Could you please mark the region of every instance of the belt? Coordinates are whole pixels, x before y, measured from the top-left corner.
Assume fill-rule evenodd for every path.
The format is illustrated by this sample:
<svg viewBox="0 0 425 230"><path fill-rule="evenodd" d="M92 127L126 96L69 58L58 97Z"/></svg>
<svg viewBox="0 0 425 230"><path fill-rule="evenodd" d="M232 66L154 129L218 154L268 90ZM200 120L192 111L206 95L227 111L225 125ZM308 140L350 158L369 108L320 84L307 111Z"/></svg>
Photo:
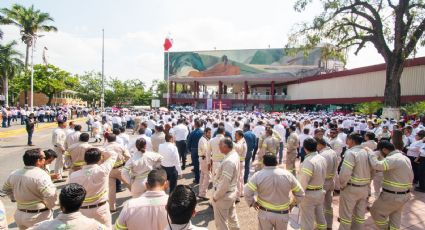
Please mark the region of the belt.
<svg viewBox="0 0 425 230"><path fill-rule="evenodd" d="M105 202L101 202L97 204L85 206L80 207L80 209L91 209L99 207L105 205L107 201L103 201Z"/></svg>
<svg viewBox="0 0 425 230"><path fill-rule="evenodd" d="M268 209L261 206L257 206L260 207L258 208L264 211L278 214L288 214L289 210L285 210L277 211Z"/></svg>
<svg viewBox="0 0 425 230"><path fill-rule="evenodd" d="M113 169L117 169L123 167L125 165L124 164L117 166L113 167Z"/></svg>
<svg viewBox="0 0 425 230"><path fill-rule="evenodd" d="M38 213L50 210L47 208L43 208L45 209L33 210L19 209L18 210L22 212L29 213Z"/></svg>
<svg viewBox="0 0 425 230"><path fill-rule="evenodd" d="M410 193L410 190L405 191L401 192L397 192L385 189L386 188L382 188L383 191L394 194L406 194Z"/></svg>
<svg viewBox="0 0 425 230"><path fill-rule="evenodd" d="M363 187L368 186L368 184L362 185L353 184L349 182L349 183L346 184L354 187Z"/></svg>
<svg viewBox="0 0 425 230"><path fill-rule="evenodd" d="M323 188L308 188L305 190L310 191L314 191L323 190Z"/></svg>

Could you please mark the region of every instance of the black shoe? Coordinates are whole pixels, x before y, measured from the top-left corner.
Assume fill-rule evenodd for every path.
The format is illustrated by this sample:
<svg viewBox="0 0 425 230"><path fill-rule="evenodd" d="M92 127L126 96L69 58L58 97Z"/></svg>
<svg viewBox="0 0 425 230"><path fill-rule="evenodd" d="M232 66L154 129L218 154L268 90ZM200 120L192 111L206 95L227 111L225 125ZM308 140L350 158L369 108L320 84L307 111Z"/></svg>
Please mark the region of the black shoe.
<svg viewBox="0 0 425 230"><path fill-rule="evenodd" d="M419 188L421 187L415 187L414 189L415 191L425 193L425 189Z"/></svg>
<svg viewBox="0 0 425 230"><path fill-rule="evenodd" d="M210 198L199 196L197 197L202 201L208 201L209 199Z"/></svg>
<svg viewBox="0 0 425 230"><path fill-rule="evenodd" d="M340 190L334 190L334 195L339 195L340 194Z"/></svg>
<svg viewBox="0 0 425 230"><path fill-rule="evenodd" d="M126 188L119 188L121 189L116 189L117 194L118 193L126 191Z"/></svg>
<svg viewBox="0 0 425 230"><path fill-rule="evenodd" d="M183 171L184 169L185 171L186 166L184 165L181 167Z"/></svg>
<svg viewBox="0 0 425 230"><path fill-rule="evenodd" d="M199 184L199 181L193 180L193 184Z"/></svg>

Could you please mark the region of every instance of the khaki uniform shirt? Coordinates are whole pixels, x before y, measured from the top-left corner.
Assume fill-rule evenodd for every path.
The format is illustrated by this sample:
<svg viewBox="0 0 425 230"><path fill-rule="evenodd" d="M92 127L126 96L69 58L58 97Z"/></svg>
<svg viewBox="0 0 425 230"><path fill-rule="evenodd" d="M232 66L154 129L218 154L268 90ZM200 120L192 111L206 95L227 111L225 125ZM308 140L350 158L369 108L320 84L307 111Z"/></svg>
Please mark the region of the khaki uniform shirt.
<svg viewBox="0 0 425 230"><path fill-rule="evenodd" d="M240 140L236 142L235 147L234 147L236 152L238 153L240 161L242 162L243 161L244 163L247 151L247 146L246 142L244 138L240 139Z"/></svg>
<svg viewBox="0 0 425 230"><path fill-rule="evenodd" d="M152 152L148 152L142 153L138 151L127 161L122 171L122 177L125 182L129 184L135 179L139 179L146 178L150 171L156 168L160 167L163 157L158 153Z"/></svg>
<svg viewBox="0 0 425 230"><path fill-rule="evenodd" d="M158 152L159 143L160 144L161 144L165 142L165 136L164 132L155 132L152 136L151 138L152 148L154 152Z"/></svg>
<svg viewBox="0 0 425 230"><path fill-rule="evenodd" d="M227 199L225 198L232 199L236 198L236 192L237 181L239 177L240 166L239 159L239 155L233 150L229 152L223 160L219 168L218 168L215 180L217 182L216 184L215 191L213 195L214 200Z"/></svg>
<svg viewBox="0 0 425 230"><path fill-rule="evenodd" d="M377 170L382 171L384 175L382 187L385 189L396 192L403 192L409 190L412 186L413 176L413 172L411 164L409 158L403 155L403 153L397 150L395 150L387 155L384 160L379 161L376 156L373 152L369 151L369 159L372 167Z"/></svg>
<svg viewBox="0 0 425 230"><path fill-rule="evenodd" d="M16 200L18 209L37 210L46 208L51 209L55 206L56 198L57 198L56 191L56 186L52 182L50 176L43 169L33 166L26 166L22 169L19 169L13 172L7 179L3 187L3 191L10 196L12 200Z"/></svg>
<svg viewBox="0 0 425 230"><path fill-rule="evenodd" d="M336 137L332 139L329 139L329 144L331 147L336 153L338 157L342 157L341 156L343 149L343 144L340 138Z"/></svg>
<svg viewBox="0 0 425 230"><path fill-rule="evenodd" d="M57 129L54 129L52 137L52 145L57 148L64 150L65 150L65 146L66 134L65 129L59 128L55 128Z"/></svg>
<svg viewBox="0 0 425 230"><path fill-rule="evenodd" d="M118 167L125 164L126 161L130 158L130 154L128 150L122 145L116 142L112 142L110 143L109 143L104 147L106 154L110 154L110 152L115 152L118 154L117 159L114 165L114 167Z"/></svg>
<svg viewBox="0 0 425 230"><path fill-rule="evenodd" d="M108 200L109 179L109 175L113 167L114 162L115 162L118 154L114 153L105 161L102 164L84 165L81 170L79 170L70 174L70 183L76 183L82 185L86 190L86 196L82 206L97 204Z"/></svg>
<svg viewBox="0 0 425 230"><path fill-rule="evenodd" d="M292 192L298 204L304 196L304 191L296 178L289 171L273 166L265 166L262 170L256 172L244 188L245 199L250 207L256 202L264 208L275 211L279 211L288 210L291 203L289 195ZM257 194L257 200L253 197Z"/></svg>
<svg viewBox="0 0 425 230"><path fill-rule="evenodd" d="M81 134L81 132L80 131L76 131L66 136L65 143L65 148L66 150L71 146L74 144L79 142L79 138Z"/></svg>
<svg viewBox="0 0 425 230"><path fill-rule="evenodd" d="M338 167L338 157L335 151L332 149L328 147L326 147L319 152L321 156L322 156L325 158L327 167L326 172L326 180L333 180L336 174Z"/></svg>
<svg viewBox="0 0 425 230"><path fill-rule="evenodd" d="M340 182L341 188L347 187L347 183L351 183L357 185L365 185L370 183L372 176L372 170L369 163L369 158L366 149L359 145L351 148L346 151L343 163L341 168L340 175Z"/></svg>
<svg viewBox="0 0 425 230"><path fill-rule="evenodd" d="M210 146L209 145L209 139L208 139L204 136L202 136L199 141L198 144L198 153L199 157L205 157L205 158L209 164L209 161L211 157L209 153Z"/></svg>
<svg viewBox="0 0 425 230"><path fill-rule="evenodd" d="M307 155L301 166L299 177L300 184L304 190L315 190L323 188L326 176L327 168L326 159L322 156L317 153L318 152L314 152Z"/></svg>
<svg viewBox="0 0 425 230"><path fill-rule="evenodd" d="M60 213L54 220L44 221L39 223L28 229L31 230L53 230L51 229L60 230L79 230L83 229L88 230L106 230L106 227L95 220L87 217L82 214L83 213L77 212L66 214Z"/></svg>
<svg viewBox="0 0 425 230"><path fill-rule="evenodd" d="M225 157L225 155L220 151L219 146L220 141L225 138L224 135L220 134L217 134L215 138L210 139L209 144L209 152L211 153L211 157L212 161L217 161L221 162Z"/></svg>
<svg viewBox="0 0 425 230"><path fill-rule="evenodd" d="M291 153L296 152L298 147L299 147L299 139L298 134L294 131L293 133L292 131L288 138L287 143L287 151Z"/></svg>
<svg viewBox="0 0 425 230"><path fill-rule="evenodd" d="M67 152L65 155L65 165L68 167L75 168L75 167L79 168L84 165L85 165L85 159L84 161L85 153L88 149L94 147L87 142L79 142L74 144L69 147Z"/></svg>
<svg viewBox="0 0 425 230"><path fill-rule="evenodd" d="M167 216L167 212L165 208L168 200L168 195L163 191L147 191L140 196L141 197L131 199L126 202L120 214L115 223L115 230L130 230L145 229L160 230L165 229L168 225Z"/></svg>

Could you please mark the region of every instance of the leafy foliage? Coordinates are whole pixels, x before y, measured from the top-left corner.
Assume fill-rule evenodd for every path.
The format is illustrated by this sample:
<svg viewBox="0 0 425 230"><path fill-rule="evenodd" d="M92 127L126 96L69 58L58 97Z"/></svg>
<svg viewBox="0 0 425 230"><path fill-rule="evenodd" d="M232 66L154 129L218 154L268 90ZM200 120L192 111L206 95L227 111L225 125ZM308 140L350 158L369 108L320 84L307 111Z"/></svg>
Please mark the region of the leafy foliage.
<svg viewBox="0 0 425 230"><path fill-rule="evenodd" d="M43 93L49 98L48 105L50 105L54 95L59 93L67 89L70 90L75 90L78 86L79 82L77 77L71 75L70 73L60 69L58 67L51 65L47 65L49 66L39 64L34 66L34 91Z"/></svg>
<svg viewBox="0 0 425 230"><path fill-rule="evenodd" d="M377 101L372 101L374 102L368 102L357 104L355 107L355 111L356 111L361 114L370 115L374 114L375 113L379 110L383 108L383 104L381 102Z"/></svg>
<svg viewBox="0 0 425 230"><path fill-rule="evenodd" d="M19 51L17 51L15 47L17 43L15 42L17 41L13 41L3 45L0 44L0 74L3 85L3 94L8 97L9 80L20 73L23 68L22 55ZM8 99L7 97L6 104L8 104Z"/></svg>
<svg viewBox="0 0 425 230"><path fill-rule="evenodd" d="M322 13L314 17L313 22L299 24L294 30L289 38L289 46L299 47L307 49L325 44L330 47L333 47L332 55L335 55L348 49L355 48L355 55L368 44L372 44L384 59L387 64L387 78L385 92L384 104L389 107L399 107L401 102L400 97L400 80L406 59L411 55L415 54L417 47L425 45L425 39L424 35L425 27L425 2L421 0L400 1L390 0L385 1L379 0L321 0L316 2L322 6ZM297 0L294 6L295 10L300 12L305 10L307 6L311 4L314 0Z"/></svg>
<svg viewBox="0 0 425 230"><path fill-rule="evenodd" d="M407 114L412 115L425 115L425 101L419 101L421 102L411 103L413 104L408 104L403 107L403 109Z"/></svg>

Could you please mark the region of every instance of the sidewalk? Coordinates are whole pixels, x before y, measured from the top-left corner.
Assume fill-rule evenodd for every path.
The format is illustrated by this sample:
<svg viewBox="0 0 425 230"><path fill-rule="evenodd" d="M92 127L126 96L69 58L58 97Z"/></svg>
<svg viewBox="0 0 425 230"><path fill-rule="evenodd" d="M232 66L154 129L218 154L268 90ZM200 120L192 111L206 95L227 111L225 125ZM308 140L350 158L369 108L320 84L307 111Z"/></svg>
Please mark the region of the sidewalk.
<svg viewBox="0 0 425 230"><path fill-rule="evenodd" d="M26 125L20 125L20 123L18 123L8 128L0 128L0 138L4 138L11 137L17 135L26 133L25 126ZM55 122L51 122L47 123L37 123L35 129L35 131L44 130L42 129L51 128L57 126L57 123ZM80 118L69 120L67 122L71 121L78 122L88 119L84 117L80 117Z"/></svg>

